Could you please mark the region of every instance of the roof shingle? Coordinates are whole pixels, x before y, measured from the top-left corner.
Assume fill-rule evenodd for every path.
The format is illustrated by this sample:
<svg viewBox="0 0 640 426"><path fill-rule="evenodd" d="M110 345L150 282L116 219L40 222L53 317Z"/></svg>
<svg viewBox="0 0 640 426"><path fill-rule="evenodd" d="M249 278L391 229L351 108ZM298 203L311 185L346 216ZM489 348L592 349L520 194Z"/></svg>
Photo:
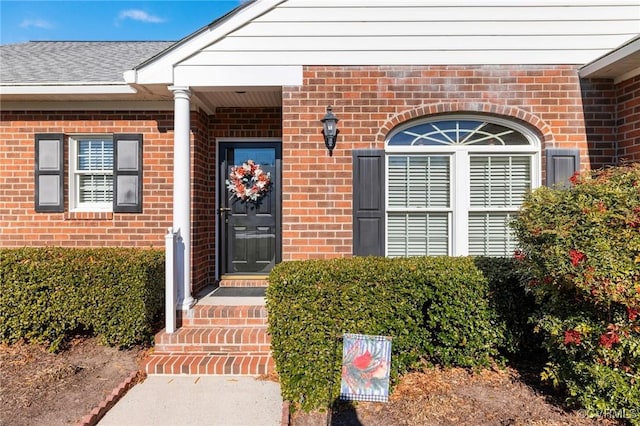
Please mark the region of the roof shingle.
<svg viewBox="0 0 640 426"><path fill-rule="evenodd" d="M135 41L113 42L109 41L91 42L61 41L37 41L24 43L4 45L0 46L0 84L91 83L124 83L123 73L171 46L175 42L169 41Z"/></svg>

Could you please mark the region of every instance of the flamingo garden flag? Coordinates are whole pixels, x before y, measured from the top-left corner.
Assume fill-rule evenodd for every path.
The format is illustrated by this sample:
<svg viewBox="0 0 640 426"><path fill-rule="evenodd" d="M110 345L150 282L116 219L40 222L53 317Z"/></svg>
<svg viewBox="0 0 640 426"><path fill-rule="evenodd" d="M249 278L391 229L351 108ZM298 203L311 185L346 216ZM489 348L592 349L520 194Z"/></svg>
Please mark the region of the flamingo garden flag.
<svg viewBox="0 0 640 426"><path fill-rule="evenodd" d="M343 353L340 398L344 400L387 402L389 394L389 380L391 349L391 338L384 336L373 336L345 333L343 337Z"/></svg>

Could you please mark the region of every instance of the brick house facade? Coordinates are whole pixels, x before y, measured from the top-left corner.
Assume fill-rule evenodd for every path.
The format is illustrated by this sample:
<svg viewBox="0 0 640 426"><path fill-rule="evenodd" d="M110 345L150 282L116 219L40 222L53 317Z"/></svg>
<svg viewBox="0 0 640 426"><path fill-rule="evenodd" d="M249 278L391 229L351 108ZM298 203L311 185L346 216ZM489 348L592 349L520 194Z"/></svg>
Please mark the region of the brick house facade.
<svg viewBox="0 0 640 426"><path fill-rule="evenodd" d="M635 162L640 161L640 124L640 77L637 76L616 85L616 104L617 130L616 139L618 142L617 151L618 161L622 160Z"/></svg>
<svg viewBox="0 0 640 426"><path fill-rule="evenodd" d="M502 51L457 52L451 45L449 65L421 59L398 59L397 52L368 51L362 44L352 48L366 53L346 62L340 54L328 61L304 62L312 53L294 55L296 43L268 49L267 41L255 48L254 55L238 56L246 37L260 37L260 26L285 15L293 22L278 25L282 37L294 37L306 13L299 1L261 0L249 3L192 36L125 69L121 94L95 93L84 95L57 90L62 84L40 81L41 93L13 76L2 78L0 189L4 202L0 210L0 247L55 245L73 247L164 247L167 229L189 225L185 286L193 293L228 276L264 275L274 262L380 253L391 256L391 243L414 229L410 224L398 232L390 217L403 217L408 223L420 215L433 230L444 217L444 254L473 254L473 243L466 240L475 225L459 219L480 213L467 205L459 215L456 206L475 195L459 189L460 182L475 178L461 168L511 157L508 173L526 173L526 190L542 184L556 184L575 168L586 169L640 160L640 88L639 41L630 34L590 34L594 41L600 36L611 46L583 50L586 56L562 62L563 52L533 55L524 48L513 56L531 55L520 63L500 56ZM110 148L111 135L142 135L141 204L136 212L79 208L74 204L82 185L71 182L75 158L71 146L87 135L102 135ZM230 217L241 215L224 191L228 168L242 162L235 161L262 141L273 148L275 225L259 225L245 236L226 228ZM438 126L446 122L461 124L485 121L496 128L519 132L531 145L522 149L523 142L513 142L516 154L509 156L493 147L478 151L461 149L391 148L391 140L404 129L413 132L422 125ZM426 161L449 161L445 174L448 200L444 206L432 205L398 207L389 200L396 196L390 161L410 162L421 156ZM63 135L61 211L36 212L34 197L37 191L37 135ZM373 228L356 232L356 199L360 191L355 174L357 152L378 152L382 160L380 193L365 193L364 202L379 199L382 212ZM327 154L319 122L329 104L338 118L339 136L332 155ZM254 250L259 261L265 240L276 245L267 249L270 260L256 270L242 270L237 253ZM381 246L362 253L356 240L372 230L380 230ZM638 3L623 1L618 14L624 15ZM612 50L630 38L622 59ZM9 45L2 55L19 54L23 47ZM446 141L452 133L436 132L435 136L419 136ZM176 194L187 197L188 209L176 202ZM640 20L628 20L628 28L637 28ZM401 37L427 38L426 34L405 34ZM354 33L367 32L353 23ZM564 170L548 170L560 163ZM188 183L188 194L179 194ZM249 225L238 221L238 230ZM441 13L457 13L454 7ZM190 150L182 152L187 139ZM408 234L405 248L412 244ZM393 2L384 3L392 11Z"/></svg>

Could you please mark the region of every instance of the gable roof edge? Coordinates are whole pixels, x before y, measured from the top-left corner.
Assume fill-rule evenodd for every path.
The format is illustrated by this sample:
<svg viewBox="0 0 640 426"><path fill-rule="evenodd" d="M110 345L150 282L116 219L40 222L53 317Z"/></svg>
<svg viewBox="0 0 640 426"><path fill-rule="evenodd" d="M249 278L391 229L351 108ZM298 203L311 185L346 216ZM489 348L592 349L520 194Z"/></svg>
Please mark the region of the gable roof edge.
<svg viewBox="0 0 640 426"><path fill-rule="evenodd" d="M596 59L580 68L579 72L580 78L613 78L614 82L616 83L640 74L640 43L640 33L621 46Z"/></svg>
<svg viewBox="0 0 640 426"><path fill-rule="evenodd" d="M162 52L130 70L124 72L124 80L130 84L174 84L174 66L183 61L207 46L213 44L257 17L269 11L288 0L254 0L241 5L220 18L184 38Z"/></svg>

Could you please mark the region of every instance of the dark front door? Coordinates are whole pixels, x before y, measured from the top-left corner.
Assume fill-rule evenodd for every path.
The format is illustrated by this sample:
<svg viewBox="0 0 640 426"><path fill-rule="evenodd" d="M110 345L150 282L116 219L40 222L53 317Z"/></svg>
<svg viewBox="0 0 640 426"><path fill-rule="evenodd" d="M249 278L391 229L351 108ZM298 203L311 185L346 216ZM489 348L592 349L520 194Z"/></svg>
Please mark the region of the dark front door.
<svg viewBox="0 0 640 426"><path fill-rule="evenodd" d="M220 228L220 266L221 274L267 274L281 258L280 217L280 198L281 152L279 143L264 142L248 143L225 143L220 144L219 173L218 177L220 198L218 212Z"/></svg>

